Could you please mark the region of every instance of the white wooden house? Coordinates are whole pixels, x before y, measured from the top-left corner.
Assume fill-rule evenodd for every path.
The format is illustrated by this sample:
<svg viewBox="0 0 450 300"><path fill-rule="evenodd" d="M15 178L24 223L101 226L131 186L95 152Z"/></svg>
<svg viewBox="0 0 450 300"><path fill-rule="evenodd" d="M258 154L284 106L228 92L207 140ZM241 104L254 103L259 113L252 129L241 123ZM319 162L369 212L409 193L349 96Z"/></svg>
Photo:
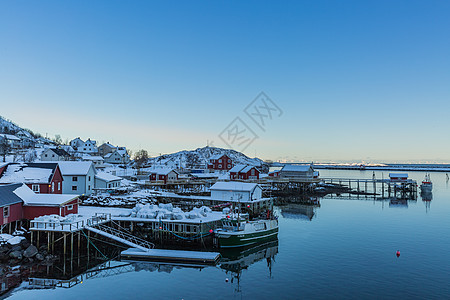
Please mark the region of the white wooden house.
<svg viewBox="0 0 450 300"><path fill-rule="evenodd" d="M99 152L98 151L96 144L96 141L89 139L85 141L81 147L78 147L77 151L83 153L87 153L91 154Z"/></svg>
<svg viewBox="0 0 450 300"><path fill-rule="evenodd" d="M81 194L90 195L95 187L95 177L96 171L92 162L82 161L68 161L64 162L59 162L60 169L63 177L63 194Z"/></svg>
<svg viewBox="0 0 450 300"><path fill-rule="evenodd" d="M305 179L310 179L314 178L314 170L311 165L285 165L280 171L280 177L284 178Z"/></svg>
<svg viewBox="0 0 450 300"><path fill-rule="evenodd" d="M114 151L113 152L106 155L105 155L104 159L105 163L116 164L126 164L130 162L130 157L124 147L120 147Z"/></svg>
<svg viewBox="0 0 450 300"><path fill-rule="evenodd" d="M96 189L111 189L118 188L121 186L121 182L122 178L113 175L105 172L98 172L95 176L95 183Z"/></svg>
<svg viewBox="0 0 450 300"><path fill-rule="evenodd" d="M41 161L64 161L69 160L70 156L65 150L56 148L49 148L45 150L42 153L40 157L41 159Z"/></svg>
<svg viewBox="0 0 450 300"><path fill-rule="evenodd" d="M210 188L211 194L211 198L214 200L218 200L226 202L238 202L245 203L262 200L262 187L255 183L247 183L231 181L228 182L217 182Z"/></svg>
<svg viewBox="0 0 450 300"><path fill-rule="evenodd" d="M70 146L74 149L76 150L84 145L84 141L82 140L78 137L70 141Z"/></svg>

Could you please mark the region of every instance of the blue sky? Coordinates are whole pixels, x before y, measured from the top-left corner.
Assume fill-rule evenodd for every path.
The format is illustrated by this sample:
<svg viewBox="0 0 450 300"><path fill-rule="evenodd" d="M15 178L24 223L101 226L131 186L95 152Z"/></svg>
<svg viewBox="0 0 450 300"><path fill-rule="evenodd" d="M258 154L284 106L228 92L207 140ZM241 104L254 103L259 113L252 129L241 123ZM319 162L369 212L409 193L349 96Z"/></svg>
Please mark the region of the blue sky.
<svg viewBox="0 0 450 300"><path fill-rule="evenodd" d="M450 1L156 1L1 1L0 8L0 114L22 126L50 136L57 134L69 139L79 136L124 145L134 150L145 148L153 155L206 146L207 140L220 147L227 147L218 135L238 116L259 136L243 153L273 160L321 161L450 162L450 117L450 38ZM264 132L244 113L244 109L261 91L265 92L284 113L268 121Z"/></svg>

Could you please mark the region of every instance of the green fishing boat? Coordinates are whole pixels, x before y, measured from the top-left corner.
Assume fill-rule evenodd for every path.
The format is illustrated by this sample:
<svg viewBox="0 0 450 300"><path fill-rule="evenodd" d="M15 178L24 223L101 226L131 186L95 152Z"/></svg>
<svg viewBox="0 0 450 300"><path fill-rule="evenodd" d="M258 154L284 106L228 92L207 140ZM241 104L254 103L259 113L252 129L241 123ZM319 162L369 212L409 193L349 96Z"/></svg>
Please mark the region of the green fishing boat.
<svg viewBox="0 0 450 300"><path fill-rule="evenodd" d="M223 228L217 229L215 232L220 248L242 247L251 245L274 239L277 237L278 231L278 220L272 216L270 218L258 220L249 221L248 214L238 214L237 217L232 217L228 216L222 220Z"/></svg>

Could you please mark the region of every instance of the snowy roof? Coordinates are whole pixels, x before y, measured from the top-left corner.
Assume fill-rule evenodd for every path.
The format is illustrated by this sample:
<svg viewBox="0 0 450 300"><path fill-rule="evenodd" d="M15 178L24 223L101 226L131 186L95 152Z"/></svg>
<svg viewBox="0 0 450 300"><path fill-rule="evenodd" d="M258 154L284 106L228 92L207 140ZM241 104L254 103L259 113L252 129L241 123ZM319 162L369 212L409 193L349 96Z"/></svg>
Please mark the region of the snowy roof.
<svg viewBox="0 0 450 300"><path fill-rule="evenodd" d="M24 202L24 205L33 206L60 206L73 200L77 198L79 195L59 194L37 194L35 193L25 185L22 185L15 188L13 192L18 197Z"/></svg>
<svg viewBox="0 0 450 300"><path fill-rule="evenodd" d="M20 130L17 134L20 134L25 136L29 138L32 138L32 136L28 131L24 130Z"/></svg>
<svg viewBox="0 0 450 300"><path fill-rule="evenodd" d="M8 140L13 140L20 141L21 139L14 135L4 134L0 134L0 136L1 136L7 139Z"/></svg>
<svg viewBox="0 0 450 300"><path fill-rule="evenodd" d="M113 181L122 180L122 178L115 176L109 173L104 172L100 172L95 175L96 178L107 182Z"/></svg>
<svg viewBox="0 0 450 300"><path fill-rule="evenodd" d="M61 145L61 147L60 145L61 149L63 149L67 152L74 152L74 150L72 146L68 145Z"/></svg>
<svg viewBox="0 0 450 300"><path fill-rule="evenodd" d="M121 147L119 148L114 152L117 152L120 156L124 157L122 156L128 156L128 154L125 147Z"/></svg>
<svg viewBox="0 0 450 300"><path fill-rule="evenodd" d="M311 165L286 165L280 170L282 171L299 172L306 172L310 170L312 168Z"/></svg>
<svg viewBox="0 0 450 300"><path fill-rule="evenodd" d="M115 148L113 149L117 148L113 145L109 143L105 143L100 146L100 147L104 146L108 146L110 148Z"/></svg>
<svg viewBox="0 0 450 300"><path fill-rule="evenodd" d="M53 173L53 169L49 168L45 168L44 166L40 167L30 167L26 165L14 164L10 164L7 168L3 175L0 179L0 183L46 183L50 182Z"/></svg>
<svg viewBox="0 0 450 300"><path fill-rule="evenodd" d="M108 158L112 156L111 155L114 153L109 153L105 155L104 158Z"/></svg>
<svg viewBox="0 0 450 300"><path fill-rule="evenodd" d="M215 190L236 191L251 191L255 189L257 187L259 187L259 185L255 183L247 183L231 181L229 182L217 182L209 189L211 190Z"/></svg>
<svg viewBox="0 0 450 300"><path fill-rule="evenodd" d="M92 156L86 155L88 156L83 156L83 158L81 159L88 161L103 161L104 159L103 157L99 156Z"/></svg>
<svg viewBox="0 0 450 300"><path fill-rule="evenodd" d="M68 154L65 150L56 148L48 148L50 149L47 149L52 151L59 156L70 156L69 153Z"/></svg>
<svg viewBox="0 0 450 300"><path fill-rule="evenodd" d="M7 206L18 203L22 203L22 199L12 192L23 185L22 183L15 183L17 184L0 185L0 207Z"/></svg>
<svg viewBox="0 0 450 300"><path fill-rule="evenodd" d="M242 164L241 164L237 164L239 165L235 165L231 170L230 168L229 172L236 172L236 173L241 171L242 170L247 166Z"/></svg>
<svg viewBox="0 0 450 300"><path fill-rule="evenodd" d="M215 159L213 160L219 159L225 155L226 154L221 153L223 154L217 154L210 157L209 159L211 160Z"/></svg>
<svg viewBox="0 0 450 300"><path fill-rule="evenodd" d="M173 172L177 173L174 169L168 168L161 168L157 169L154 169L150 171L151 174L166 175L173 171Z"/></svg>
<svg viewBox="0 0 450 300"><path fill-rule="evenodd" d="M246 166L245 168L240 171L240 172L245 173L249 172L251 169L256 168L253 166Z"/></svg>
<svg viewBox="0 0 450 300"><path fill-rule="evenodd" d="M72 162L66 161L62 162L58 162L62 175L87 175L89 171L92 166L92 162L90 161L70 161Z"/></svg>

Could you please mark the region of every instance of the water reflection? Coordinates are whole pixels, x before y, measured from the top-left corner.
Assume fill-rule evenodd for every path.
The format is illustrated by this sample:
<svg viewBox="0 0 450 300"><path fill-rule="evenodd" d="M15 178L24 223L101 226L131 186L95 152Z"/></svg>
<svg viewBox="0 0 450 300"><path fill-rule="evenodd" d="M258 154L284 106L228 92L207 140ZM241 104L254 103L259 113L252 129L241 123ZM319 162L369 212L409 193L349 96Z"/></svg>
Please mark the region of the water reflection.
<svg viewBox="0 0 450 300"><path fill-rule="evenodd" d="M315 216L317 207L320 207L320 205L315 205L295 204L291 204L279 207L280 208L280 212L283 217L283 218L292 219L298 219L302 220L311 221Z"/></svg>
<svg viewBox="0 0 450 300"><path fill-rule="evenodd" d="M124 260L108 260L97 265L69 278L52 273L47 275L41 274L34 274L34 276L30 277L26 283L21 286L22 289L43 289L66 288L71 288L82 283L87 280L97 278L103 278L113 276L117 276L125 273L145 271L154 272L171 273L174 269L189 268L202 269L208 266L201 265L168 263Z"/></svg>
<svg viewBox="0 0 450 300"><path fill-rule="evenodd" d="M426 210L426 214L429 210L431 205L432 198L433 200L433 195L431 191L423 191L421 194L421 196L422 200L425 205Z"/></svg>
<svg viewBox="0 0 450 300"><path fill-rule="evenodd" d="M263 260L265 260L267 265L267 270L269 278L272 278L272 265L275 261L275 257L278 252L278 238L276 240L250 248L228 249L221 251L222 257L220 267L222 269L231 276L231 283L236 284L235 291L238 292L242 292L241 288L240 281L243 270L246 270L251 265Z"/></svg>

